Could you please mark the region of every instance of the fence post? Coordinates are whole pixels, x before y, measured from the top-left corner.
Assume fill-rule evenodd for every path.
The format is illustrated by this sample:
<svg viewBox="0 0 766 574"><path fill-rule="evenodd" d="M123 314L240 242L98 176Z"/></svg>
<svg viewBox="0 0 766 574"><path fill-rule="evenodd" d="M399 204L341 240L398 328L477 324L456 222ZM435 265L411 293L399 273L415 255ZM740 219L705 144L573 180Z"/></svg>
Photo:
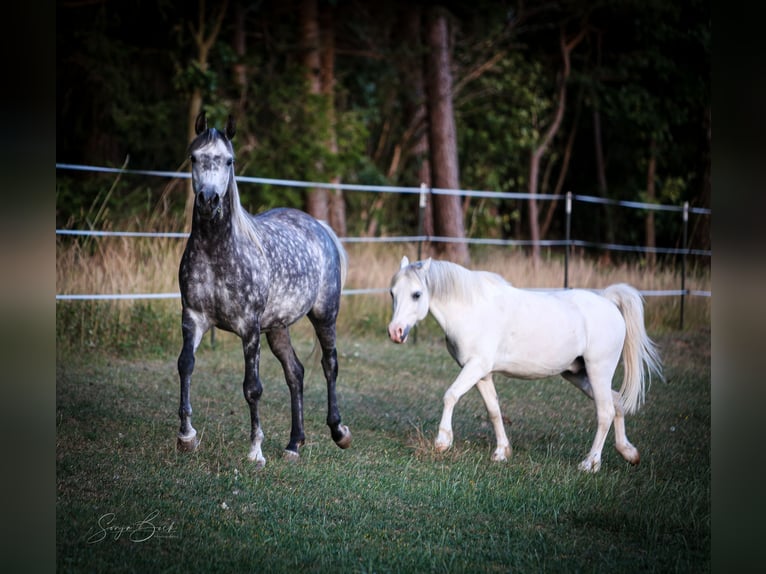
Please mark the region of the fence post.
<svg viewBox="0 0 766 574"><path fill-rule="evenodd" d="M424 223L425 210L427 203L427 193L428 187L425 183L421 183L420 188L419 200L418 223L417 234L419 238L417 248L417 259L422 260L422 239ZM412 340L413 344L417 344L417 336L418 332L416 323L412 330Z"/></svg>
<svg viewBox="0 0 766 574"><path fill-rule="evenodd" d="M686 266L686 259L688 250L687 246L688 236L688 224L689 202L685 201L683 207L683 228L682 251L682 259L681 263L682 267L681 278L681 290L680 313L680 330L683 330L684 326L684 309L686 290L685 284Z"/></svg>
<svg viewBox="0 0 766 574"><path fill-rule="evenodd" d="M425 211L427 203L427 186L425 183L421 183L420 188L419 201L418 222L417 235L422 238L423 232ZM422 257L422 239L418 239L417 254L417 258L419 261Z"/></svg>
<svg viewBox="0 0 766 574"><path fill-rule="evenodd" d="M572 193L570 190L566 195L566 202L565 239L565 268L564 286L565 290L569 286L568 279L569 257L570 253L571 216L572 208Z"/></svg>

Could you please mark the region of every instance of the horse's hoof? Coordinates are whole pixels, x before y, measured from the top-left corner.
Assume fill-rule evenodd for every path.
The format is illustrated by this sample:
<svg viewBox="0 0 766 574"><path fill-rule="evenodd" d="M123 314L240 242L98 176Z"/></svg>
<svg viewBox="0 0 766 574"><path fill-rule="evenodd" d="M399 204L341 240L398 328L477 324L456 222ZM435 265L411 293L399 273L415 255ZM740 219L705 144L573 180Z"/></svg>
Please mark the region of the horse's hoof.
<svg viewBox="0 0 766 574"><path fill-rule="evenodd" d="M341 428L343 435L340 439L335 441L337 446L342 449L346 449L350 447L352 440L352 436L350 431L347 426L343 425Z"/></svg>
<svg viewBox="0 0 766 574"><path fill-rule="evenodd" d="M300 460L300 455L298 452L285 449L283 452L283 458L289 462L296 462Z"/></svg>
<svg viewBox="0 0 766 574"><path fill-rule="evenodd" d="M192 435L188 436L183 436L179 434L177 438L177 450L181 452L191 452L195 451L199 444L196 432L195 431Z"/></svg>

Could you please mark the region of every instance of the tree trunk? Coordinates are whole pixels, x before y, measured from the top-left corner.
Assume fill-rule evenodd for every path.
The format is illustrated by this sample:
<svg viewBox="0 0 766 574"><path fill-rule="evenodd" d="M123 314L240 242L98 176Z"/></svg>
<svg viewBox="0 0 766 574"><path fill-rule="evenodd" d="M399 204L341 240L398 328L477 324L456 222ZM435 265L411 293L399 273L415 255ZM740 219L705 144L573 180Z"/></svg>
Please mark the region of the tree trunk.
<svg viewBox="0 0 766 574"><path fill-rule="evenodd" d="M321 90L326 100L330 135L327 144L330 154L337 155L338 151L334 95L335 80L334 75L335 51L334 18L332 5L324 5L320 15L321 30L320 34L321 74ZM346 214L344 197L341 189L333 189L328 194L328 220L330 225L340 237L347 236ZM340 183L341 179L337 173L330 176L331 183Z"/></svg>
<svg viewBox="0 0 766 574"><path fill-rule="evenodd" d="M428 121L427 115L425 83L423 73L422 57L416 58L406 58L401 62L404 83L407 87L406 93L408 97L406 103L410 126L407 131L411 136L413 142L409 152L416 162L417 166L417 185L425 184L429 189L432 185L429 152ZM407 3L402 28L403 40L409 53L420 55L424 52L421 38L423 22L422 9L418 4ZM433 200L430 194L426 197L426 203L423 219L423 234L427 236L434 236L433 215Z"/></svg>
<svg viewBox="0 0 766 574"><path fill-rule="evenodd" d="M602 132L601 128L599 102L597 97L594 97L593 127L594 135L594 149L597 173L598 189L599 196L606 199L608 196L608 190L602 141ZM611 206L604 204L604 210L605 222L604 226L606 235L607 243L615 243L615 235L613 217ZM600 66L601 60L601 33L597 37L597 70ZM604 251L604 256L608 261L609 257L609 251Z"/></svg>
<svg viewBox="0 0 766 574"><path fill-rule="evenodd" d="M656 141L653 137L650 143L650 149L647 173L647 203L654 203L656 199L655 181L656 171ZM655 213L652 209L647 212L645 223L646 238L646 246L652 248L656 248L655 223ZM645 254L649 270L654 270L656 263L656 253L649 251Z"/></svg>
<svg viewBox="0 0 766 574"><path fill-rule="evenodd" d="M233 44L234 50L237 56L237 60L233 67L234 81L239 90L238 114L241 118L244 112L247 95L248 80L247 79L247 70L244 61L246 54L246 10L242 1L238 0L235 4L234 9L234 37Z"/></svg>
<svg viewBox="0 0 766 574"><path fill-rule="evenodd" d="M529 183L529 192L531 196L528 202L528 218L530 229L530 238L533 242L532 251L533 263L535 267L539 264L541 249L539 243L541 237L538 206L536 198L538 191L540 163L543 156L547 151L562 122L566 105L567 83L571 71L570 58L571 52L584 38L588 30L584 26L577 35L568 42L563 25L560 30L560 44L562 59L562 68L555 115L538 146L533 149L530 156Z"/></svg>
<svg viewBox="0 0 766 574"><path fill-rule="evenodd" d="M561 195L568 170L579 124L583 98L583 90L580 90L579 96L577 102L575 116L565 148L561 166L555 187L552 191L552 195ZM547 237L554 215L558 200L549 201L549 206L542 225L540 234L543 239Z"/></svg>
<svg viewBox="0 0 766 574"><path fill-rule="evenodd" d="M321 80L320 31L318 15L317 0L300 0L300 21L301 43L303 54L303 62L307 79L309 96L317 96L322 93ZM326 189L322 188L308 189L306 200L306 211L315 218L325 221L329 220L328 194Z"/></svg>
<svg viewBox="0 0 766 574"><path fill-rule="evenodd" d="M450 67L451 61L447 17L443 8L436 6L428 9L426 28L427 49L426 64L426 86L428 97L429 139L431 158L431 172L434 188L459 189L459 175L455 125L452 101L452 79ZM433 195L434 230L436 235L463 239L465 235L460 199L458 195ZM438 254L448 259L461 264L468 264L470 260L467 243L440 243L435 247Z"/></svg>
<svg viewBox="0 0 766 574"><path fill-rule="evenodd" d="M190 24L191 33L197 49L196 63L203 74L208 68L209 53L217 38L227 9L228 0L224 0L215 16L215 21L208 35L206 31L206 8L204 0L200 0L198 11L198 21L196 29ZM202 93L199 87L194 89L190 97L187 119L187 144L191 142L196 136L195 127L196 119L202 107ZM187 195L185 208L186 226L190 229L194 202L194 194L190 178L187 184Z"/></svg>

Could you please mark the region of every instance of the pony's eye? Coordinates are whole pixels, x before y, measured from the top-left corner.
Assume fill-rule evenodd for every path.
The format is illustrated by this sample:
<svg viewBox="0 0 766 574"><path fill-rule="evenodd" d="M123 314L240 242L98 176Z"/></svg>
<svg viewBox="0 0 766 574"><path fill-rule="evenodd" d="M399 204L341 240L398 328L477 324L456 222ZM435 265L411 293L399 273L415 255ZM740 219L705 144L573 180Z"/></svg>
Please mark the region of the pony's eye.
<svg viewBox="0 0 766 574"><path fill-rule="evenodd" d="M193 164L197 162L197 158L195 156L191 155L190 158L191 163Z"/></svg>
<svg viewBox="0 0 766 574"><path fill-rule="evenodd" d="M421 297L422 293L419 291L417 291L412 294L412 296L413 300L417 300Z"/></svg>
<svg viewBox="0 0 766 574"><path fill-rule="evenodd" d="M227 166L231 166L234 162L233 158L228 158L227 163L226 161Z"/></svg>

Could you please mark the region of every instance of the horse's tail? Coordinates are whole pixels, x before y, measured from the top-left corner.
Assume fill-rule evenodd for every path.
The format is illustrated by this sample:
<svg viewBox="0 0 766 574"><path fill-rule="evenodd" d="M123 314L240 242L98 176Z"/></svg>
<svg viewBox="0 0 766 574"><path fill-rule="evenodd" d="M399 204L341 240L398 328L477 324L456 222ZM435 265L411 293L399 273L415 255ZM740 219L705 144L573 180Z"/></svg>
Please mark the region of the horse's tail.
<svg viewBox="0 0 766 574"><path fill-rule="evenodd" d="M338 253L340 262L341 286L341 290L345 284L348 270L348 255L342 243L332 228L324 221L320 221L320 222L327 232L334 244Z"/></svg>
<svg viewBox="0 0 766 574"><path fill-rule="evenodd" d="M617 284L608 287L602 291L603 296L615 303L624 318L626 326L626 335L623 351L624 377L620 392L624 410L628 413L636 412L644 401L645 397L645 382L647 378L651 382L652 373L663 379L661 360L657 347L647 334L644 322L643 298L636 289L626 284Z"/></svg>

